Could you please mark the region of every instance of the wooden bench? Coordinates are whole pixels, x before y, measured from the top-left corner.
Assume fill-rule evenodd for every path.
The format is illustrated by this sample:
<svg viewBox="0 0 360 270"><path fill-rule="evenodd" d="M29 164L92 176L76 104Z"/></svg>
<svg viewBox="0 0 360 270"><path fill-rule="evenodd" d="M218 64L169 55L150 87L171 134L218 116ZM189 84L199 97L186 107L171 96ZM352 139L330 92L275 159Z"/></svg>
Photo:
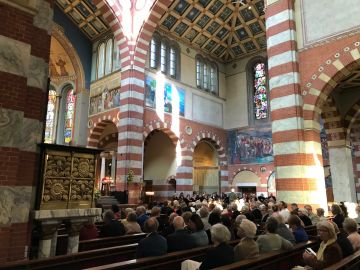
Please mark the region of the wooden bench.
<svg viewBox="0 0 360 270"><path fill-rule="evenodd" d="M358 251L351 255L343 259L339 262L331 266L324 269L325 270L356 270L360 269L360 251Z"/></svg>
<svg viewBox="0 0 360 270"><path fill-rule="evenodd" d="M30 260L15 262L8 263L0 265L0 269L13 270L27 269L36 270L41 269L62 270L66 269L70 270L81 269L94 266L101 265L105 263L111 263L133 259L135 258L136 249L138 245L137 243L127 245L110 247L76 253L74 254L64 255L48 258L34 260Z"/></svg>
<svg viewBox="0 0 360 270"><path fill-rule="evenodd" d="M198 261L203 261L208 246L204 248L198 248L186 251L181 251L167 254L167 255L156 257L151 257L131 260L85 269L88 270L104 270L125 269L129 270L134 269L148 269L165 270L169 269L174 270L181 270L181 262L187 259ZM307 243L297 244L292 251L281 251L265 254L258 257L258 258L240 261L228 266L230 268L217 268L217 270L240 269L264 269L269 270L269 266L276 267L277 270L289 270L289 260L293 260L294 265L299 262L306 247L310 247L315 248L319 243L315 241L308 241ZM234 242L230 243L234 246L238 243Z"/></svg>
<svg viewBox="0 0 360 270"><path fill-rule="evenodd" d="M145 233L139 233L137 234L133 234L120 236L112 237L106 237L89 240L84 240L79 242L79 251L85 251L103 248L107 247L125 245L129 244L138 243L141 239L145 238L147 234Z"/></svg>
<svg viewBox="0 0 360 270"><path fill-rule="evenodd" d="M303 243L296 244L292 250L280 251L275 251L263 254L256 258L242 260L222 267L214 268L214 270L232 270L236 269L245 270L267 270L271 269L282 270L288 270L297 265L300 265L302 262L302 255L306 247L310 247L315 249L319 246L319 242L311 240L307 242Z"/></svg>

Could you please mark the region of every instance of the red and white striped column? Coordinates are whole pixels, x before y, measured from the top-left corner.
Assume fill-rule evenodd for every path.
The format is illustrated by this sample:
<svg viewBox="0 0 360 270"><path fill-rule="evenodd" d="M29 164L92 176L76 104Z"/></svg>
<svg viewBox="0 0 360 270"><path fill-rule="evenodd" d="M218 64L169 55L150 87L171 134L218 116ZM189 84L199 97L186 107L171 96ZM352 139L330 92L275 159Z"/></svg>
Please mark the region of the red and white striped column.
<svg viewBox="0 0 360 270"><path fill-rule="evenodd" d="M319 129L304 130L303 103L301 94L297 52L297 47L293 0L268 0L266 12L266 28L270 94L273 142L277 193L278 198L289 203L295 202L301 205L309 203L315 205L326 206L326 197L323 173Z"/></svg>
<svg viewBox="0 0 360 270"><path fill-rule="evenodd" d="M47 88L48 66L50 51L51 30L53 11L53 0L43 1L25 1L20 7L13 1L2 1L1 5L0 46L0 196L1 200L0 207L1 214L0 221L0 264L7 261L22 260L27 258L31 235L31 227L29 223L29 212L33 210L33 200L40 176L38 171L40 156L37 144L41 143L47 103Z"/></svg>

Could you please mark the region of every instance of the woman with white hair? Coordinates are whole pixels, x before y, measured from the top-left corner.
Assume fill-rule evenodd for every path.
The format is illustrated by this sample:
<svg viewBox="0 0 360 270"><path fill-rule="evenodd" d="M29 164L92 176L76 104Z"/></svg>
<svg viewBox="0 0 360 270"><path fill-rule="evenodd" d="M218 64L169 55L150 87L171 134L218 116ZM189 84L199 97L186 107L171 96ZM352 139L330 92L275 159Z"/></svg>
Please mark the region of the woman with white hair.
<svg viewBox="0 0 360 270"><path fill-rule="evenodd" d="M241 223L238 228L237 233L238 237L241 239L239 243L234 249L235 261L251 258L257 257L259 254L259 248L257 244L254 240L254 239L256 235L257 228L255 224L249 220L245 219Z"/></svg>
<svg viewBox="0 0 360 270"><path fill-rule="evenodd" d="M233 247L227 244L230 240L231 236L230 232L227 227L223 225L218 223L211 227L211 239L214 244L214 248L208 249L204 260L201 264L199 270L205 270L210 269L233 263L234 261L234 252Z"/></svg>
<svg viewBox="0 0 360 270"><path fill-rule="evenodd" d="M303 255L304 260L308 266L312 267L312 269L316 270L323 269L328 266L332 265L338 262L342 259L342 252L340 246L336 243L337 236L334 227L330 222L326 221L320 221L317 226L318 233L322 241L318 250L316 256L310 252L305 251Z"/></svg>
<svg viewBox="0 0 360 270"><path fill-rule="evenodd" d="M227 227L219 223L217 223L211 227L211 238L214 244L214 247L207 250L204 261L202 263L191 260L186 260L182 262L181 266L181 270L206 270L211 269L233 263L234 261L234 252L233 247L227 244L231 236L230 232Z"/></svg>

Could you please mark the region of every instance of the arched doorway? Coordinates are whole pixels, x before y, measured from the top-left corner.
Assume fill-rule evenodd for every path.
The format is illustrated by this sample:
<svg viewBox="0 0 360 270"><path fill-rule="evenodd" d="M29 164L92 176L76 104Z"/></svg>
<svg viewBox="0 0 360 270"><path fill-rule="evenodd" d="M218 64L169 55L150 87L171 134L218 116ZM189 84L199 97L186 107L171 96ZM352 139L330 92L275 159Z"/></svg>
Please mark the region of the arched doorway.
<svg viewBox="0 0 360 270"><path fill-rule="evenodd" d="M109 120L101 122L102 130L97 144L97 148L105 150L99 155L101 156L100 169L100 173L99 178L101 181L106 178L110 180L110 190L115 190L116 182L117 155L118 135L118 130L115 124ZM101 189L101 186L99 182L99 189Z"/></svg>
<svg viewBox="0 0 360 270"><path fill-rule="evenodd" d="M219 160L218 153L214 147L211 143L204 139L199 142L196 146L194 150L193 159L193 190L201 194L205 192L211 194L215 192L220 193L220 187L219 166L218 168Z"/></svg>
<svg viewBox="0 0 360 270"><path fill-rule="evenodd" d="M260 186L260 178L253 172L248 170L244 170L237 173L233 180L232 186L233 186L237 189L234 191L240 192L242 193L244 197L248 194L256 194L257 187Z"/></svg>
<svg viewBox="0 0 360 270"><path fill-rule="evenodd" d="M157 199L166 199L170 197L174 194L173 186L169 185L169 177L176 175L176 146L171 138L166 133L158 129L154 129L146 138L144 144L144 157L143 168L144 190L145 194L150 191L154 192L154 197ZM144 197L145 201L150 199L146 197Z"/></svg>

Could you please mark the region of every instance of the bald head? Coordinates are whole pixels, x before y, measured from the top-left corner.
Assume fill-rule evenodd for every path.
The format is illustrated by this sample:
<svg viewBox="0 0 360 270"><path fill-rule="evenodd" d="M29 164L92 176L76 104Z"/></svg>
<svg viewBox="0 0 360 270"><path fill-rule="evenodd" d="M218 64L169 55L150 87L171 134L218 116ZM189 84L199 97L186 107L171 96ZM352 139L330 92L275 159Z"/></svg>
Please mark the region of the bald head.
<svg viewBox="0 0 360 270"><path fill-rule="evenodd" d="M154 217L150 217L152 218L147 219L144 225L144 231L149 233L156 232L158 228L159 224L156 218Z"/></svg>
<svg viewBox="0 0 360 270"><path fill-rule="evenodd" d="M179 230L184 229L184 221L183 217L179 216L177 216L174 218L173 225L175 230Z"/></svg>

